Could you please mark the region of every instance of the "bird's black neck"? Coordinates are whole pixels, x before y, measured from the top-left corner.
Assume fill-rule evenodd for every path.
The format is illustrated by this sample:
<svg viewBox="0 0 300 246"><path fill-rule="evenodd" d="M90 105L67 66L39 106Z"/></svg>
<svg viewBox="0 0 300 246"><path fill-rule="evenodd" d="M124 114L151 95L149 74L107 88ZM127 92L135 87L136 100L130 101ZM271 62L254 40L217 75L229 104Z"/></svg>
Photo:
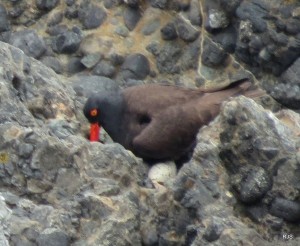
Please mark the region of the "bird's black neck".
<svg viewBox="0 0 300 246"><path fill-rule="evenodd" d="M124 100L122 95L119 91L115 93L111 94L109 98L108 97L108 102L106 103L104 108L102 110L102 114L101 112L99 113L103 115L102 120L100 123L105 130L115 142L120 142L122 131L123 122L122 122L124 111Z"/></svg>

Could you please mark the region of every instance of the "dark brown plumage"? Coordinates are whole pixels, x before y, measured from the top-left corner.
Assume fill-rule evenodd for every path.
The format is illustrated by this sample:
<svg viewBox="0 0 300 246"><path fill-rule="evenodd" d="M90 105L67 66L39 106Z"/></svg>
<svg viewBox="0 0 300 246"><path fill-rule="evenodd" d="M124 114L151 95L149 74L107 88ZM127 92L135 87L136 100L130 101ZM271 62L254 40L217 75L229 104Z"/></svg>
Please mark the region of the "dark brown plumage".
<svg viewBox="0 0 300 246"><path fill-rule="evenodd" d="M207 124L218 115L222 102L233 96L244 94L251 87L251 82L241 82L219 91L208 93L193 89L185 89L180 87L159 85L153 84L129 87L121 91L104 92L96 95L89 98L84 108L84 114L91 123L98 122L104 128L114 141L119 143L139 157L156 160L167 159L177 160L183 156L191 150L195 144L197 133L202 126ZM93 116L89 113L96 109L98 112L97 116Z"/></svg>

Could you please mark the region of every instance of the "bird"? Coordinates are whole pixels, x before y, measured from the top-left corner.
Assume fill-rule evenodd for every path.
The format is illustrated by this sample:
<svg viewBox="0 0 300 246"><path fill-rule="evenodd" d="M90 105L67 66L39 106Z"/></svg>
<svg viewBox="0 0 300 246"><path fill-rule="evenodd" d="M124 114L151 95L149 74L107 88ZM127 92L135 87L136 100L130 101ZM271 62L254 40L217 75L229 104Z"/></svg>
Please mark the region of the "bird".
<svg viewBox="0 0 300 246"><path fill-rule="evenodd" d="M200 128L208 124L219 114L222 103L232 97L240 95L244 95L252 97L261 96L261 89L250 89L253 87L251 81L238 81L223 89L209 92L205 92L200 89L190 89L172 85L154 84L149 84L137 85L125 88L99 92L89 97L84 106L83 112L85 116L92 125L102 126L114 142L119 143L139 157L149 161L178 160L184 159L192 153L196 143L196 137Z"/></svg>

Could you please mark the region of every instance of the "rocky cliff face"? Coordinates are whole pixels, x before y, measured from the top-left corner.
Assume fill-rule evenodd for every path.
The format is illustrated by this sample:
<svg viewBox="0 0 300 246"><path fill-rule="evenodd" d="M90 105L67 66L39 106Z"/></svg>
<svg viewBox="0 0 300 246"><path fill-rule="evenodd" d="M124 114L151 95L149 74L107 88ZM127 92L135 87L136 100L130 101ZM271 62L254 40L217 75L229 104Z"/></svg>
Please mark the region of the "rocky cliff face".
<svg viewBox="0 0 300 246"><path fill-rule="evenodd" d="M272 108L273 112L244 97L233 99L224 104L220 116L208 126L201 129L192 159L175 174L171 163L164 163L149 172L149 166L119 145L111 142L108 137L103 143L90 143L86 138L87 123L82 113L83 104L90 93L120 86L161 82L190 87L219 88L236 80L248 78L265 89L279 102L290 108L299 109L299 64L300 6L298 1L197 1L139 0L67 1L2 1L0 5L0 103L0 245L239 245L300 245L300 202L299 198L300 162L299 150L300 118L298 112L283 108L268 98L262 101L264 107ZM160 167L172 171L165 174ZM156 177L160 183L153 182Z"/></svg>

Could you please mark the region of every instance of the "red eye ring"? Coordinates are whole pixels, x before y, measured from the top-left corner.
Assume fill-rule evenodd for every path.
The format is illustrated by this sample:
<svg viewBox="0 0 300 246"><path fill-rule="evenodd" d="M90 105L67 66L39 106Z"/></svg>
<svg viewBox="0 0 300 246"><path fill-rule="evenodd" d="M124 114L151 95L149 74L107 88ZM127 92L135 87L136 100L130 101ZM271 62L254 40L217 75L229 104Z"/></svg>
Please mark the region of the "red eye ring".
<svg viewBox="0 0 300 246"><path fill-rule="evenodd" d="M98 114L98 110L97 109L93 109L90 111L90 115L93 117L97 116Z"/></svg>

